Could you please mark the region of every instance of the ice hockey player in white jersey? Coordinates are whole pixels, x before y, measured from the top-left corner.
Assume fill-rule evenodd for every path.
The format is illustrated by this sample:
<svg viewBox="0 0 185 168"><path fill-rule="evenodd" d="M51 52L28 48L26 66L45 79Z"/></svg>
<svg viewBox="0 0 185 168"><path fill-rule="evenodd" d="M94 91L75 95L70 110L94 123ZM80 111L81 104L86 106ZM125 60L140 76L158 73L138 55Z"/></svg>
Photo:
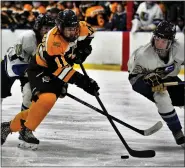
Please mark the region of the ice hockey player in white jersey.
<svg viewBox="0 0 185 168"><path fill-rule="evenodd" d="M137 10L133 20L132 21L132 27L131 32L144 31L153 31L156 27L156 26L159 22L163 20L163 15L162 11L157 3L153 1L145 1L147 2L142 2L139 6Z"/></svg>
<svg viewBox="0 0 185 168"><path fill-rule="evenodd" d="M130 82L134 91L144 96L156 104L158 112L163 119L167 124L173 135L178 145L184 146L185 142L185 137L182 131L182 127L175 109L174 106L184 106L184 85L172 86L166 88L162 83L167 82L181 81L181 79L177 76L180 71L181 66L184 62L184 47L175 39L176 31L175 25L169 22L165 21L161 21L153 32L153 36L151 42L141 47L134 52L128 63L129 79Z"/></svg>
<svg viewBox="0 0 185 168"><path fill-rule="evenodd" d="M30 85L27 77L25 72L27 68L29 63L36 52L37 46L42 40L42 38L51 28L55 26L55 22L50 16L46 15L40 14L36 19L33 29L34 30L29 30L22 33L18 38L13 46L8 49L6 54L1 62L1 98L3 99L9 96L11 96L11 88L13 84L16 79L20 80L23 100L21 110L23 110L28 109L31 103L31 99L32 95ZM19 132L20 134L19 139L21 139L21 131ZM28 135L28 136L32 136L32 133Z"/></svg>
<svg viewBox="0 0 185 168"><path fill-rule="evenodd" d="M41 42L43 35L49 31L51 27L53 27L55 24L54 20L47 15L44 15L40 14L37 18L34 25L33 30L29 30L22 33L18 38L13 46L8 49L6 55L4 56L4 60L1 61L1 75L2 79L1 86L1 99L11 96L11 88L13 84L16 79L20 79L23 96L22 110L28 109L29 105L30 105L31 101L30 102L31 92L29 86L27 77L25 77L25 71L31 59L34 55L36 53L37 45Z"/></svg>

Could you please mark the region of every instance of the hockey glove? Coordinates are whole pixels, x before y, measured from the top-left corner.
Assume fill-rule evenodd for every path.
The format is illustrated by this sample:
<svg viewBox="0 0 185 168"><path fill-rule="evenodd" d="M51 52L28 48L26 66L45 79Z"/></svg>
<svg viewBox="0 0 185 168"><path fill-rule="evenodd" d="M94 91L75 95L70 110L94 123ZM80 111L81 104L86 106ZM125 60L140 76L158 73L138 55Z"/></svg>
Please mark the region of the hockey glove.
<svg viewBox="0 0 185 168"><path fill-rule="evenodd" d="M90 44L89 46L87 46L84 48L82 48L78 49L77 47L76 51L75 55L76 53L76 55L73 61L75 64L79 64L84 62L89 55L91 54L92 50L92 48Z"/></svg>
<svg viewBox="0 0 185 168"><path fill-rule="evenodd" d="M144 76L144 78L143 78L145 83L152 87L155 86L159 85L163 82L162 81L161 77L157 74L153 72L151 73L150 73Z"/></svg>
<svg viewBox="0 0 185 168"><path fill-rule="evenodd" d="M96 95L94 93L98 91L100 89L96 81L88 77L87 77L76 71L72 77L69 81L69 83L77 85L77 87L81 88L88 93L94 96Z"/></svg>
<svg viewBox="0 0 185 168"><path fill-rule="evenodd" d="M152 92L162 92L166 90L167 88L162 84L152 87Z"/></svg>
<svg viewBox="0 0 185 168"><path fill-rule="evenodd" d="M94 93L98 91L100 89L96 81L91 78L85 77L84 79L84 83L83 90L92 95L95 96L95 94Z"/></svg>
<svg viewBox="0 0 185 168"><path fill-rule="evenodd" d="M151 73L150 73L144 76L144 82L150 86L152 87L152 92L161 92L166 90L166 86L165 88L163 84L162 85L162 80L160 76L157 74L153 72Z"/></svg>

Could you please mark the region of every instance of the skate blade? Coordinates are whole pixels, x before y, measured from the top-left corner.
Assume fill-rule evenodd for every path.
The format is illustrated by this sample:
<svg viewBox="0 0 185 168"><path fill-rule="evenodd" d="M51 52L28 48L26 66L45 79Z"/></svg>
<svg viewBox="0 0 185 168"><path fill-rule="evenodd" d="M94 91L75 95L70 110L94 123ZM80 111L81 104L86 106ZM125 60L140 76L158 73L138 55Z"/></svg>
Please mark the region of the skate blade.
<svg viewBox="0 0 185 168"><path fill-rule="evenodd" d="M20 141L17 147L23 149L27 149L35 151L38 150L38 144L26 143L28 142L22 141L20 139Z"/></svg>

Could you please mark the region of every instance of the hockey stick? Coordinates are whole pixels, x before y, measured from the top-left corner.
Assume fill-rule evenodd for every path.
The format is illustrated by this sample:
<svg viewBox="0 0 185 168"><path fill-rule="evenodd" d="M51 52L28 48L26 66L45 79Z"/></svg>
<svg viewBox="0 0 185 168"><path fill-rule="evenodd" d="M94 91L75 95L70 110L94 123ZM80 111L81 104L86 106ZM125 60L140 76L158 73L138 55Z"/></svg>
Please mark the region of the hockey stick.
<svg viewBox="0 0 185 168"><path fill-rule="evenodd" d="M162 128L163 125L161 121L159 121L154 125L152 127L145 130L141 130L130 125L115 117L111 115L109 115L110 118L124 126L127 126L125 127L129 128L134 131L144 136L148 136L153 134ZM92 105L76 97L75 96L68 93L66 95L71 98L82 104L83 104L88 107L100 113L105 116L107 116L103 111Z"/></svg>
<svg viewBox="0 0 185 168"><path fill-rule="evenodd" d="M123 137L117 128L112 119L109 115L106 109L100 99L97 92L95 91L94 93L97 100L103 110L107 117L110 123L119 137L125 147L130 155L134 157L144 158L148 158L156 156L155 155L155 151L153 150L149 150L137 151L130 148L127 143L124 139ZM80 66L85 76L89 77L86 72L86 71L83 66L81 62Z"/></svg>
<svg viewBox="0 0 185 168"><path fill-rule="evenodd" d="M182 82L166 82L162 84L167 87L170 86L181 85L185 85L185 81L180 81Z"/></svg>

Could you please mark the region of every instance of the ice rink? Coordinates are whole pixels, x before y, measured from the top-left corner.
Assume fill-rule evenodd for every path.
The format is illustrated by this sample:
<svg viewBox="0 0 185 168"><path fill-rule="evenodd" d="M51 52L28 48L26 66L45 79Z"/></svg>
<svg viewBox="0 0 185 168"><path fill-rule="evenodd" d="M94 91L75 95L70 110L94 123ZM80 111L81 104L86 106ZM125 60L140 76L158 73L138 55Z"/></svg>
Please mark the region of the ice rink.
<svg viewBox="0 0 185 168"><path fill-rule="evenodd" d="M155 158L137 158L131 157L125 160L120 158L121 155L127 155L128 153L106 117L91 109L67 97L63 99L58 99L57 103L34 133L40 140L40 145L38 151L29 151L17 148L18 140L18 133L14 133L10 135L1 150L2 157L1 162L1 167L23 167L32 166L37 167L41 166L46 167L52 167L56 166L61 167L73 166L84 167L132 167L184 167L184 150L176 144L171 133L157 111L155 105L145 98L133 91L127 79L129 73L123 72L92 70L87 70L89 76L96 80L100 87L100 97L105 106L110 114L131 125L140 129L146 129L152 126L158 121L163 121L163 128L151 136L143 136L115 122L121 133L131 148L135 150L145 150L149 149L157 151ZM19 81L16 81L12 89L12 96L4 100L2 106L2 121L10 121L20 110L22 100ZM99 108L100 107L96 99L74 85L70 85L68 92L78 97ZM183 127L184 127L184 109L176 108Z"/></svg>

